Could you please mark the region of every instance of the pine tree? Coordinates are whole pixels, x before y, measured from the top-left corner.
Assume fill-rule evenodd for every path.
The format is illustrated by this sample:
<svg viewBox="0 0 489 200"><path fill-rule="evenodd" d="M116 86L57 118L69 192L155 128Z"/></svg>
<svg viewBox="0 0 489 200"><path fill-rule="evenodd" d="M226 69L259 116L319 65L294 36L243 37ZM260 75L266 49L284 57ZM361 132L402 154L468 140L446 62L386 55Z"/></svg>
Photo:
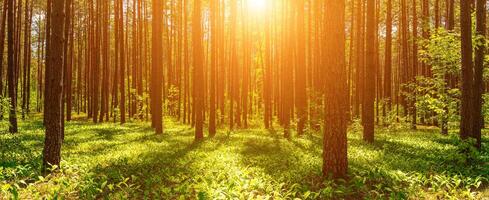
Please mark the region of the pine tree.
<svg viewBox="0 0 489 200"><path fill-rule="evenodd" d="M461 37L461 45L462 67L462 86L461 109L460 134L461 138L465 139L469 138L472 134L474 129L473 124L473 107L472 105L474 96L473 95L474 74L473 71L472 48L472 33L471 26L472 22L471 17L471 6L469 1L460 1L460 15Z"/></svg>
<svg viewBox="0 0 489 200"><path fill-rule="evenodd" d="M324 133L323 146L323 173L326 177L330 175L335 178L346 178L348 166L347 151L347 128L348 118L347 114L349 105L344 101L348 96L348 91L346 81L345 46L345 0L336 0L334 1L326 1L324 22L325 26L326 34L324 45L326 55L329 55L326 61L325 86L325 107ZM374 1L369 0L371 4Z"/></svg>
<svg viewBox="0 0 489 200"><path fill-rule="evenodd" d="M373 39L368 39L366 45L366 59L365 81L364 104L362 105L363 109L362 116L363 114L364 132L364 140L371 143L374 141L374 112L375 90L375 51L375 44ZM376 22L375 17L375 0L367 0L367 25L366 38L375 38L375 26Z"/></svg>
<svg viewBox="0 0 489 200"><path fill-rule="evenodd" d="M48 27L51 31L51 38L49 54L47 56L49 60L49 65L46 69L46 74L49 74L49 78L46 78L46 88L45 109L44 111L46 134L43 153L43 168L45 172L50 166L55 165L59 167L61 156L61 148L63 127L62 124L62 105L63 65L63 52L62 54L64 39L64 22L65 18L64 11L65 0L53 0L52 5L52 13L50 13L52 22L52 27Z"/></svg>
<svg viewBox="0 0 489 200"><path fill-rule="evenodd" d="M204 66L202 41L201 8L201 0L195 0L192 21L192 37L194 64L194 72L193 70L194 78L194 87L195 89L194 100L193 100L195 112L195 139L199 140L203 139L204 107Z"/></svg>
<svg viewBox="0 0 489 200"><path fill-rule="evenodd" d="M162 36L163 13L163 2L159 0L152 0L153 15L152 24L152 57L151 80L151 95L152 93L151 103L153 126L155 129L157 134L163 133L162 116L162 95L163 87L162 83L163 71L163 65L161 55L162 57L163 44L161 40Z"/></svg>
<svg viewBox="0 0 489 200"><path fill-rule="evenodd" d="M8 34L8 61L7 76L8 96L10 101L9 120L10 123L9 130L10 133L18 133L17 121L16 110L17 104L16 91L15 93L16 87L16 72L15 74L16 65L14 57L14 50L15 52L14 45L14 32L15 26L14 8L13 10L14 4L14 0L8 0L8 23L7 21L8 26L7 30Z"/></svg>
<svg viewBox="0 0 489 200"><path fill-rule="evenodd" d="M487 2L483 0L476 0L476 32L477 36L481 38L479 42L476 43L475 54L475 62L473 92L473 111L472 115L473 123L473 128L472 137L477 140L476 147L481 150L481 130L483 126L484 121L482 120L484 117L482 113L482 107L483 99L482 101L483 87L484 82L483 79L484 62L486 51L485 53L486 47L485 43L486 31L486 19L487 15L486 4Z"/></svg>

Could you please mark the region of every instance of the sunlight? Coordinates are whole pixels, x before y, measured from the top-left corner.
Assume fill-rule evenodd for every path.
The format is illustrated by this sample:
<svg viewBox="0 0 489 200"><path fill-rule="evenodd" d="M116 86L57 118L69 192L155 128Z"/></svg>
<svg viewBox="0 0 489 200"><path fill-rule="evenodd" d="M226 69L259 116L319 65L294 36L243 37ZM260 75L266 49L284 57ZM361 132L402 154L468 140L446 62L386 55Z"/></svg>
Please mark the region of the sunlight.
<svg viewBox="0 0 489 200"><path fill-rule="evenodd" d="M248 0L248 7L251 12L259 13L263 13L265 10L267 5L266 1L268 0Z"/></svg>

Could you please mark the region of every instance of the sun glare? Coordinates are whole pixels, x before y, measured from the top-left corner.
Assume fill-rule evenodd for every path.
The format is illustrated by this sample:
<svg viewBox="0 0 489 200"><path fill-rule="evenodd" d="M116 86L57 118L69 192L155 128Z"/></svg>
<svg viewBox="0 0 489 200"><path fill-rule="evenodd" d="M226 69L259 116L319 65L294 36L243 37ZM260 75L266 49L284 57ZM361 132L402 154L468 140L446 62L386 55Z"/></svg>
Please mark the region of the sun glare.
<svg viewBox="0 0 489 200"><path fill-rule="evenodd" d="M248 7L250 11L254 12L258 12L258 13L266 11L265 10L267 5L266 1L268 0L248 0Z"/></svg>

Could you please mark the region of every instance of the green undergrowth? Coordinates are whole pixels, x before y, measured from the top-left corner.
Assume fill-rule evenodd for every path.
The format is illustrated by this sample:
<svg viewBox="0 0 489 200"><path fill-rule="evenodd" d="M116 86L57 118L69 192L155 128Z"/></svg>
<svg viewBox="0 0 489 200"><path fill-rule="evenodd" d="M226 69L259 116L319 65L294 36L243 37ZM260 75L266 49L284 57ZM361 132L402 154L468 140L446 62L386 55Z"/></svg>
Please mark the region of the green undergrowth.
<svg viewBox="0 0 489 200"><path fill-rule="evenodd" d="M480 199L488 197L489 163L488 135L484 136L484 145L481 152L470 151L469 155L460 153L463 145L452 132L450 136L440 136L436 130L426 129L416 131L379 129L374 144L367 144L362 141L360 133L352 130L349 134L349 179L334 181L321 176L322 136L317 132L287 140L282 138L281 131L268 131L258 127L245 130L228 131L222 128L215 138L208 138L200 142L194 142L193 129L169 119L165 120L165 135L154 135L148 123L138 122L121 125L113 123L94 124L80 120L66 124L66 137L62 151L63 162L60 171L44 177L40 174L41 155L44 137L41 121L37 119L20 122L20 134L11 135L2 130L0 134L0 199L296 199Z"/></svg>

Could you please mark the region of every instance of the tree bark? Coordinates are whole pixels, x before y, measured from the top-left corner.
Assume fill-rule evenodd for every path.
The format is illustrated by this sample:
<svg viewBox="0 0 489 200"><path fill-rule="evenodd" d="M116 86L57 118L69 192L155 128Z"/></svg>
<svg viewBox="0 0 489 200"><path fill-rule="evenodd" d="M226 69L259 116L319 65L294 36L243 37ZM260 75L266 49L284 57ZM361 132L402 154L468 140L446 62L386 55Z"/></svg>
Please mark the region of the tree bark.
<svg viewBox="0 0 489 200"><path fill-rule="evenodd" d="M14 4L14 0L8 0L8 58L7 79L8 85L8 96L10 101L9 116L9 123L10 121L9 132L12 133L18 133L17 120L16 111L17 101L15 91L16 84L15 83L15 70L16 64L14 58L15 49L14 48L14 18L15 20L14 13L14 9L12 9Z"/></svg>
<svg viewBox="0 0 489 200"><path fill-rule="evenodd" d="M218 20L218 0L210 0L210 12L211 34L211 51L210 82L210 93L209 95L210 99L209 104L210 108L209 119L209 134L212 138L216 133L216 80L216 76L218 61L218 54L217 56L218 50L218 38L217 36L218 32L218 28L217 24Z"/></svg>
<svg viewBox="0 0 489 200"><path fill-rule="evenodd" d="M204 70L203 55L202 36L201 13L201 0L195 0L192 21L192 40L193 46L194 68L194 85L195 91L194 97L195 119L195 140L202 140L204 136L203 133L204 102L204 87L203 89L204 81Z"/></svg>
<svg viewBox="0 0 489 200"><path fill-rule="evenodd" d="M153 126L155 128L156 134L163 134L162 109L162 95L163 87L162 83L163 71L163 64L162 60L163 52L162 34L163 14L163 2L160 0L152 0L153 17L152 22L152 57L151 80L151 95L152 93L151 103Z"/></svg>
<svg viewBox="0 0 489 200"><path fill-rule="evenodd" d="M44 110L46 133L43 154L43 171L45 172L50 165L55 165L59 166L61 158L62 128L63 130L62 121L62 96L63 76L63 72L62 68L63 64L63 54L62 54L64 39L64 21L65 17L64 12L64 8L65 0L53 0L52 14L52 26L50 50L48 55L49 61L49 65L46 69L46 74L51 74L45 81L46 85L45 110Z"/></svg>
<svg viewBox="0 0 489 200"><path fill-rule="evenodd" d="M4 70L3 66L4 62L3 61L4 57L5 37L5 27L7 19L6 20L7 16L8 8L7 10L8 4L8 0L4 0L2 12L2 16L0 24L0 53L0 96L3 96L4 93L3 92L4 83L3 74ZM4 118L3 117L3 111L4 110L0 109L0 119Z"/></svg>
<svg viewBox="0 0 489 200"><path fill-rule="evenodd" d="M471 17L471 8L470 1L460 1L460 14L461 36L461 41L462 71L462 90L461 109L460 136L462 139L466 139L472 135L473 131L473 121L472 117L473 111L473 106L471 105L473 102L473 80L474 75L473 74L472 46L472 33L471 26L472 22Z"/></svg>
<svg viewBox="0 0 489 200"><path fill-rule="evenodd" d="M391 111L392 107L392 0L387 0L387 4L386 29L385 50L384 73L384 81L383 85L384 89L384 98L385 104L383 110L383 115L385 118L390 111Z"/></svg>
<svg viewBox="0 0 489 200"><path fill-rule="evenodd" d="M481 130L483 127L483 120L482 107L483 99L482 101L483 87L483 73L484 67L485 49L487 48L485 44L486 40L486 12L486 5L487 1L483 0L476 0L476 31L477 37L480 37L479 41L476 46L475 51L475 66L474 73L473 96L473 113L472 118L474 123L473 128L472 137L477 140L476 147L481 150Z"/></svg>
<svg viewBox="0 0 489 200"><path fill-rule="evenodd" d="M297 0L297 22L296 26L298 35L297 36L297 59L298 59L295 71L296 71L296 91L296 102L298 122L297 125L297 131L298 135L303 135L308 115L307 112L307 95L306 88L307 70L305 50L306 50L306 43L305 38L304 31L302 31L305 27L304 18L304 14L305 4L304 0Z"/></svg>
<svg viewBox="0 0 489 200"><path fill-rule="evenodd" d="M362 105L363 109L362 113L364 122L364 132L363 139L371 144L374 140L374 112L375 90L375 44L373 39L368 39L366 45L366 53L367 58L366 62L365 79L364 105ZM375 15L375 0L367 0L367 25L366 38L375 38L375 22L376 24Z"/></svg>
<svg viewBox="0 0 489 200"><path fill-rule="evenodd" d="M348 96L348 90L346 82L345 45L345 0L336 0L334 1L326 1L325 12L325 28L326 34L324 46L326 55L330 55L326 58L325 79L326 79L324 99L325 103L324 137L323 142L323 176L331 176L335 178L346 178L348 166L347 151L347 138L348 106L345 100Z"/></svg>

